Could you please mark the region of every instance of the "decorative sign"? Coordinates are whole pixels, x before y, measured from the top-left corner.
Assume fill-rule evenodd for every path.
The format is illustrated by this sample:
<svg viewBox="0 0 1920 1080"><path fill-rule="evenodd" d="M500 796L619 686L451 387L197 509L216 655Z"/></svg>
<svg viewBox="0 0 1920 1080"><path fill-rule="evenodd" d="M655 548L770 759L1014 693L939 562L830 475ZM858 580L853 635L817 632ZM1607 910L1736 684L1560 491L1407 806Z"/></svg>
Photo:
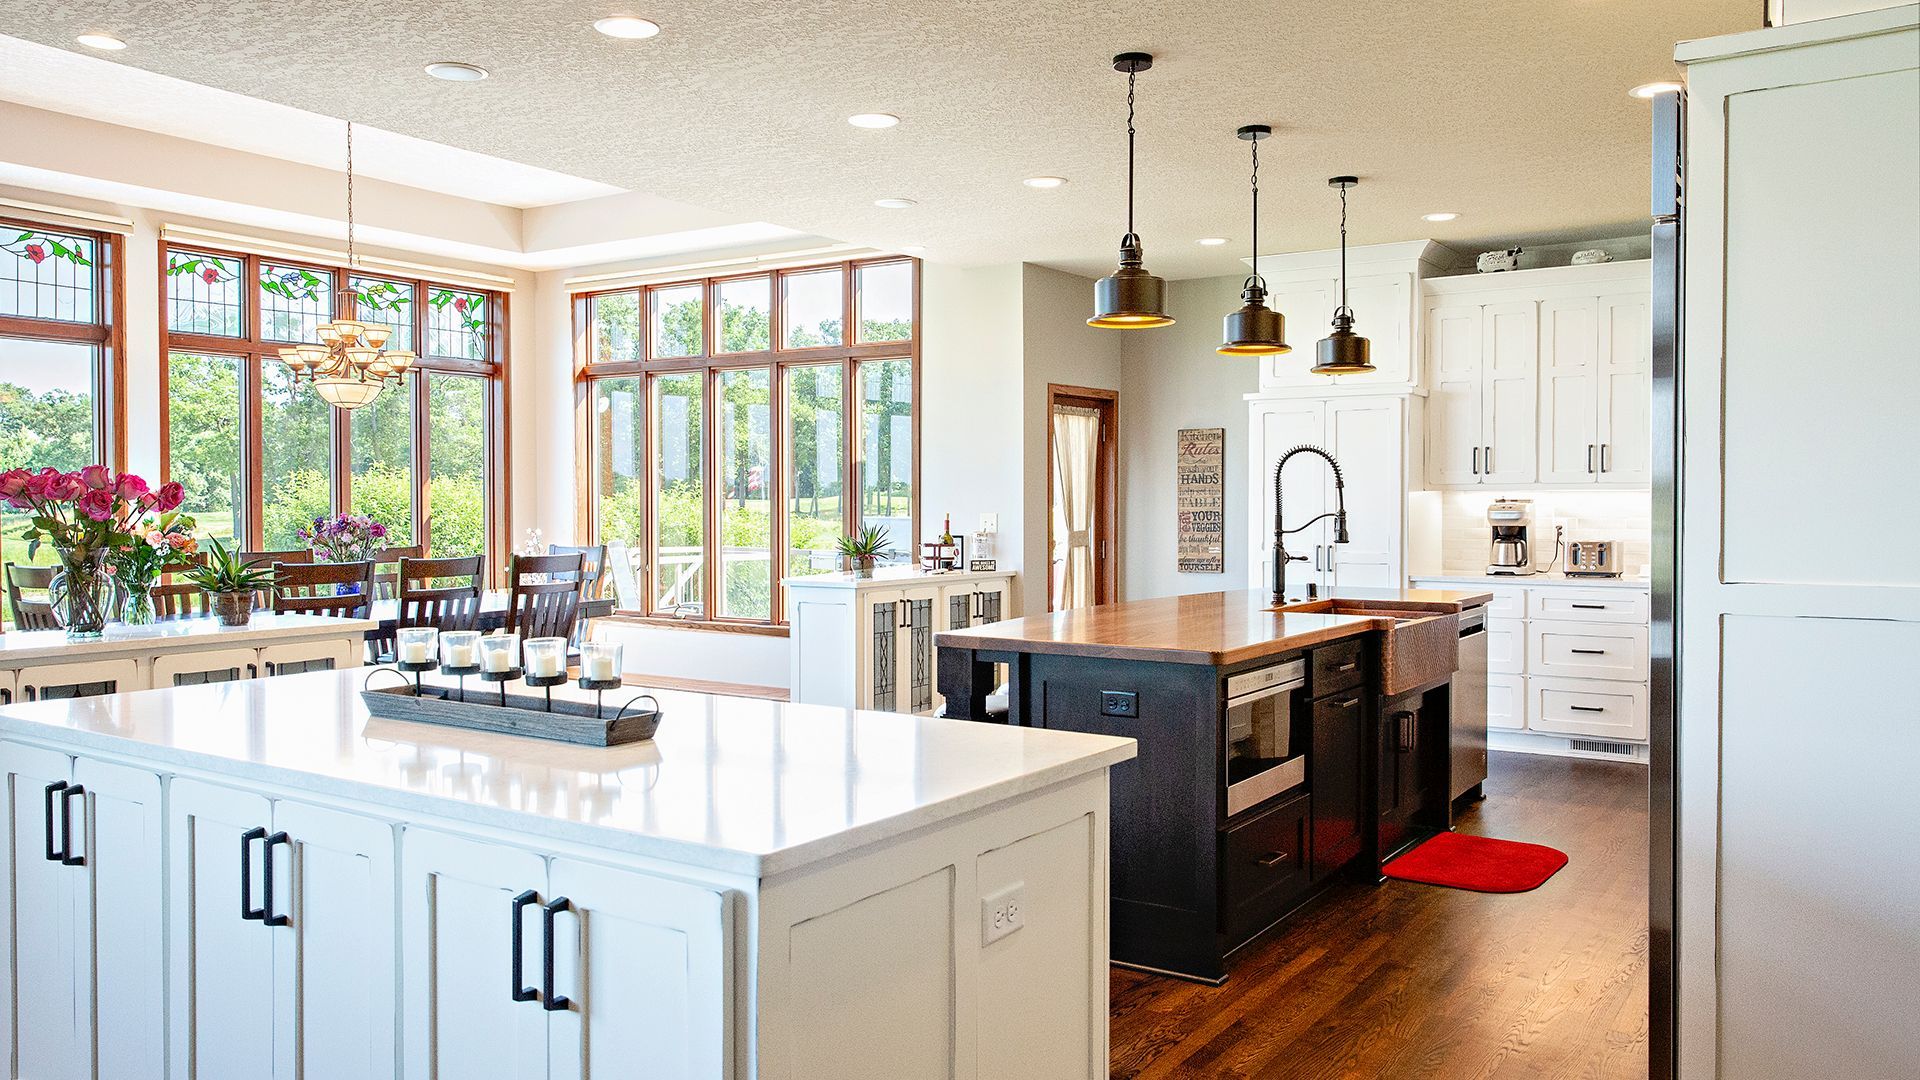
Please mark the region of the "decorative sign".
<svg viewBox="0 0 1920 1080"><path fill-rule="evenodd" d="M1177 538L1177 571L1183 573L1224 573L1224 452L1225 428L1182 429L1177 432L1176 483Z"/></svg>
<svg viewBox="0 0 1920 1080"><path fill-rule="evenodd" d="M989 572L997 570L997 562L993 559L974 559L969 562L969 572Z"/></svg>

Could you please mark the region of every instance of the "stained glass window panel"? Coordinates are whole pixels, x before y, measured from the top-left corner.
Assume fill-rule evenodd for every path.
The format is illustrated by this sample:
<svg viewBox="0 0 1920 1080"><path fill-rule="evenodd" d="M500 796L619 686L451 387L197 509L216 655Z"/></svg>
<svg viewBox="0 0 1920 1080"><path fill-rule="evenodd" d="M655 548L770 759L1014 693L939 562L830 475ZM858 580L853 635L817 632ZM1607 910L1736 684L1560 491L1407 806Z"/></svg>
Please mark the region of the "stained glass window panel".
<svg viewBox="0 0 1920 1080"><path fill-rule="evenodd" d="M168 328L175 332L222 336L242 336L246 333L241 279L245 268L242 259L175 249L169 251L167 264Z"/></svg>
<svg viewBox="0 0 1920 1080"><path fill-rule="evenodd" d="M414 290L411 285L384 279L355 276L348 280L356 295L354 319L367 324L387 327L391 333L385 349L414 349Z"/></svg>
<svg viewBox="0 0 1920 1080"><path fill-rule="evenodd" d="M437 287L429 289L427 324L427 355L446 358L481 361L489 360L487 337L489 314L487 297L483 293Z"/></svg>
<svg viewBox="0 0 1920 1080"><path fill-rule="evenodd" d="M93 322L99 319L95 293L97 251L93 239L77 235L0 223L0 315L78 322Z"/></svg>
<svg viewBox="0 0 1920 1080"><path fill-rule="evenodd" d="M318 325L333 318L333 276L330 271L262 262L259 281L262 336L265 340L288 342L313 342L318 340L316 330Z"/></svg>

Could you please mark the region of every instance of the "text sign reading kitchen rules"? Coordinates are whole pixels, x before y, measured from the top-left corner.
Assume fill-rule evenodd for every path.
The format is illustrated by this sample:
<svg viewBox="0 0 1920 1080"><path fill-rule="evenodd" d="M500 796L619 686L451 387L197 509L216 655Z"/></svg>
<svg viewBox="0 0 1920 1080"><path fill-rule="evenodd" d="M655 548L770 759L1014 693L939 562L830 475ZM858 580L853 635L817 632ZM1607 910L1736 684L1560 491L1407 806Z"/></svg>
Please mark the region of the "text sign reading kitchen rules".
<svg viewBox="0 0 1920 1080"><path fill-rule="evenodd" d="M1224 573L1224 428L1204 429L1181 429L1177 433L1176 487L1177 533L1177 571L1183 573Z"/></svg>

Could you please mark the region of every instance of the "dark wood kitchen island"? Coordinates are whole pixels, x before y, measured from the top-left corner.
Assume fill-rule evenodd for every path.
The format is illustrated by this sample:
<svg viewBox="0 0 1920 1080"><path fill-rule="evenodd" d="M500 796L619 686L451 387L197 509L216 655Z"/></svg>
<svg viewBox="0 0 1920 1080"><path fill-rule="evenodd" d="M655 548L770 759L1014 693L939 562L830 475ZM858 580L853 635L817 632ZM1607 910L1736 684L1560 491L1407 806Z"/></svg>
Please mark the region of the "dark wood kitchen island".
<svg viewBox="0 0 1920 1080"><path fill-rule="evenodd" d="M1225 980L1230 953L1303 906L1344 872L1377 876L1380 863L1448 824L1447 688L1457 664L1458 613L1490 598L1470 591L1373 591L1274 608L1264 592L1222 592L1126 602L945 632L937 637L940 688L948 717L1133 737L1140 755L1112 771L1112 957L1117 963L1214 983ZM988 711L1004 664L1006 709Z"/></svg>

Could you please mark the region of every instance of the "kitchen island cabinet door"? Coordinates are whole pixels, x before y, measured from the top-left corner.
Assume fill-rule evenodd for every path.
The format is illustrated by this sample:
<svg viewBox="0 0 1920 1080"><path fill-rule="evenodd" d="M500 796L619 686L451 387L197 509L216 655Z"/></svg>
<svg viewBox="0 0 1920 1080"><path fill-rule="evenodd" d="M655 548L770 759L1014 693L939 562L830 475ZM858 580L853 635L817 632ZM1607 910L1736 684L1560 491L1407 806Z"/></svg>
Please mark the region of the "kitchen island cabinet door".
<svg viewBox="0 0 1920 1080"><path fill-rule="evenodd" d="M544 1080L548 1074L548 1015L537 998L541 973L540 905L548 900L546 859L520 848L471 840L430 829L408 828L402 834L403 1037L406 1050L405 1076L412 1080Z"/></svg>
<svg viewBox="0 0 1920 1080"><path fill-rule="evenodd" d="M264 905L264 842L271 820L271 803L265 796L179 778L170 785L168 810L170 895L171 1075L187 1080L274 1076L273 942L263 919L242 917Z"/></svg>
<svg viewBox="0 0 1920 1080"><path fill-rule="evenodd" d="M1317 882L1339 871L1361 853L1363 824L1366 816L1365 781L1366 718L1363 710L1364 696L1357 691L1325 698L1313 703L1309 786L1312 793L1311 852L1312 879Z"/></svg>
<svg viewBox="0 0 1920 1080"><path fill-rule="evenodd" d="M71 759L59 752L0 742L8 792L7 869L11 882L11 913L6 938L11 1007L0 1012L0 1023L5 1023L16 1076L65 1080L92 1077L91 1060L74 1049L89 1044L91 1032L80 961L82 874L60 862L60 796L70 781Z"/></svg>
<svg viewBox="0 0 1920 1080"><path fill-rule="evenodd" d="M164 1010L164 910L158 899L164 892L162 784L159 775L148 770L101 762L82 756L74 761L73 784L85 793L75 804L84 803L85 821L71 823L76 849L84 843L85 866L76 911L77 925L91 931L75 961L91 968L82 974L91 983L93 996L93 1038L99 1078L159 1076L165 1071Z"/></svg>
<svg viewBox="0 0 1920 1080"><path fill-rule="evenodd" d="M273 916L286 916L287 924L270 928L274 949L276 1077L348 1077L391 1080L396 1070L394 865L395 843L392 825L374 819L295 801L281 800L274 805L273 830L288 837L276 847Z"/></svg>
<svg viewBox="0 0 1920 1080"><path fill-rule="evenodd" d="M731 894L715 889L566 858L552 860L550 897L544 897L540 916L542 941L548 920L553 924L554 985L541 988L552 1018L549 1040L551 1080L581 1080L617 1074L644 1060L646 1076L658 1080L690 1080L731 1075L732 940L733 930Z"/></svg>

